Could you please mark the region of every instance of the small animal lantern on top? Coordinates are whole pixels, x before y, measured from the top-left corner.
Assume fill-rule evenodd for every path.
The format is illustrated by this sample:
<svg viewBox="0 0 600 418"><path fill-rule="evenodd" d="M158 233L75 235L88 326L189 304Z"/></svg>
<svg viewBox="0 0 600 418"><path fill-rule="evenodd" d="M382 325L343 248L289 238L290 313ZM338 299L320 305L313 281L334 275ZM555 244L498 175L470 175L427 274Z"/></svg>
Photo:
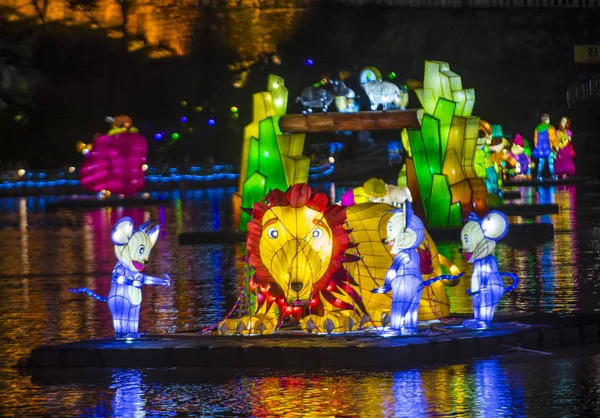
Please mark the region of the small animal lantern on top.
<svg viewBox="0 0 600 418"><path fill-rule="evenodd" d="M390 315L390 329L398 332L402 335L413 335L418 333L418 309L423 288L428 285L447 276L441 276L423 282L421 271L421 261L417 249L425 239L424 224L414 213L410 204L407 200L402 208L393 210L393 214L388 223L388 233L384 243L392 247L390 252L394 255L391 267L386 275L384 285L371 291L375 293L386 293L392 290L392 303Z"/></svg>
<svg viewBox="0 0 600 418"><path fill-rule="evenodd" d="M115 135L121 133L127 132L134 133L138 133L139 131L133 124L132 120L129 116L125 115L119 115L115 117L108 116L104 120L111 125L111 129L109 130L108 135Z"/></svg>
<svg viewBox="0 0 600 418"><path fill-rule="evenodd" d="M326 113L333 101L335 96L335 92L331 90L330 83L331 85L330 79L323 78L321 81L303 89L299 97L297 97L296 102L301 103L303 107L302 114L312 113L314 109L319 109Z"/></svg>
<svg viewBox="0 0 600 418"><path fill-rule="evenodd" d="M512 273L500 272L495 258L492 254L496 247L496 243L505 236L508 231L508 220L503 213L496 211L490 211L485 217L481 218L472 213L461 231L462 247L460 251L468 262L473 264L473 269L470 288L466 293L472 297L473 304L474 318L463 322L463 327L471 329L485 329L490 327L497 306L503 294L515 289L519 282L517 276ZM504 286L503 276L510 277L514 282L508 287Z"/></svg>
<svg viewBox="0 0 600 418"><path fill-rule="evenodd" d="M348 113L357 112L359 109L359 105L356 101L357 97L354 91L345 85L344 81L336 79L332 81L333 87L333 91L335 95L335 103L337 108L339 112L344 113Z"/></svg>
<svg viewBox="0 0 600 418"><path fill-rule="evenodd" d="M134 230L134 224L132 219L128 217L123 217L115 224L111 236L118 261L113 270L111 287L108 297L103 297L86 288L68 289L74 293L83 292L103 302L107 302L112 317L116 338L139 338L139 320L142 297L141 288L144 284L149 285L155 285L170 286L170 278L167 274L163 274L163 278L158 278L143 274L142 271L147 264L150 253L159 236L159 225L152 226L149 221Z"/></svg>
<svg viewBox="0 0 600 418"><path fill-rule="evenodd" d="M405 85L401 87L389 82L382 81L381 74L377 68L373 67L365 67L360 74L360 82L371 102L371 110L376 110L381 104L383 112L389 109L398 109L405 110L408 103L408 91Z"/></svg>

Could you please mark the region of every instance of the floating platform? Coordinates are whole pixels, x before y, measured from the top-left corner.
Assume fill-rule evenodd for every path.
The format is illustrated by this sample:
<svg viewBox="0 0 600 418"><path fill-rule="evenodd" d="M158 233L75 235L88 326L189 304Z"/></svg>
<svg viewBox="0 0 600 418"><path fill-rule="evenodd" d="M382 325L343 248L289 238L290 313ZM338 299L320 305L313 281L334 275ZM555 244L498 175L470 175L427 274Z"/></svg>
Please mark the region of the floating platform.
<svg viewBox="0 0 600 418"><path fill-rule="evenodd" d="M279 123L280 130L285 133L317 133L343 131L358 132L367 130L371 131L378 130L420 129L419 112L423 112L423 110L417 109L405 109L407 110L369 111L362 111L351 113L329 112L318 112L307 114L290 114L281 116Z"/></svg>
<svg viewBox="0 0 600 418"><path fill-rule="evenodd" d="M138 340L126 341L111 339L92 340L35 348L29 358L20 360L19 366L26 368L99 367L204 367L212 369L226 367L253 368L349 368L355 369L374 368L390 370L441 362L452 362L501 353L510 350L544 350L599 341L600 315L587 315L561 316L549 314L514 316L498 314L496 321L489 330L477 331L463 330L460 319L420 330L418 336L402 337L383 337L374 332L363 331L338 335L319 335L303 333L280 333L269 336L223 336L188 333L167 335L148 335Z"/></svg>
<svg viewBox="0 0 600 418"><path fill-rule="evenodd" d="M551 241L554 240L555 231L553 223L546 223L536 222L534 223L528 223L510 224L507 234L502 241L511 245L524 243L531 244ZM461 242L460 233L462 228L457 227L453 228L426 228L430 235L435 241L452 241Z"/></svg>
<svg viewBox="0 0 600 418"><path fill-rule="evenodd" d="M93 209L105 207L140 207L164 205L169 203L169 199L158 199L134 197L121 199L117 198L99 199L95 198L67 198L46 204L46 211L51 212L61 209L70 209L74 210L79 209L83 210L88 209Z"/></svg>
<svg viewBox="0 0 600 418"><path fill-rule="evenodd" d="M579 176L570 177L554 180L550 178L543 178L541 182L535 179L524 180L508 179L503 182L504 186L553 186L560 185L577 184L591 182L595 180L593 177Z"/></svg>
<svg viewBox="0 0 600 418"><path fill-rule="evenodd" d="M217 244L233 244L245 242L247 233L233 230L222 230L218 231L200 231L180 233L178 239L180 245ZM511 224L504 241L515 242L542 242L554 240L554 226L550 223L528 223L526 224ZM427 228L428 232L435 241L460 241L460 235L461 227L452 227L450 228Z"/></svg>
<svg viewBox="0 0 600 418"><path fill-rule="evenodd" d="M502 199L505 200L510 200L519 199L521 198L521 194L520 190L504 190Z"/></svg>
<svg viewBox="0 0 600 418"><path fill-rule="evenodd" d="M497 210L504 213L507 216L516 216L529 217L550 214L558 214L560 209L558 204L501 204L497 205L490 205L489 210Z"/></svg>

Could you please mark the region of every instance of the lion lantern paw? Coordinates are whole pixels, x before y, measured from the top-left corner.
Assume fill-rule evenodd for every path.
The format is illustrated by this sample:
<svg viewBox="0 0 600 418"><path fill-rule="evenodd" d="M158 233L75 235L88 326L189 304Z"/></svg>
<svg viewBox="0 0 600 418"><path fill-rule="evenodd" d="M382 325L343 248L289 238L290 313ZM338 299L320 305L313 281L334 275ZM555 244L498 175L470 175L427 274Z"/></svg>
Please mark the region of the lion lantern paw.
<svg viewBox="0 0 600 418"><path fill-rule="evenodd" d="M277 317L269 317L261 315L255 316L247 316L249 315L236 319L227 319L220 324L218 328L219 335L253 335L272 334L277 326Z"/></svg>
<svg viewBox="0 0 600 418"><path fill-rule="evenodd" d="M354 331L359 323L359 318L354 314L330 312L323 316L313 315L309 315L301 319L300 322L301 328L306 332L328 333L326 334Z"/></svg>
<svg viewBox="0 0 600 418"><path fill-rule="evenodd" d="M390 309L376 309L368 315L364 315L362 319L360 324L360 328L383 327L389 325L391 317L390 316Z"/></svg>

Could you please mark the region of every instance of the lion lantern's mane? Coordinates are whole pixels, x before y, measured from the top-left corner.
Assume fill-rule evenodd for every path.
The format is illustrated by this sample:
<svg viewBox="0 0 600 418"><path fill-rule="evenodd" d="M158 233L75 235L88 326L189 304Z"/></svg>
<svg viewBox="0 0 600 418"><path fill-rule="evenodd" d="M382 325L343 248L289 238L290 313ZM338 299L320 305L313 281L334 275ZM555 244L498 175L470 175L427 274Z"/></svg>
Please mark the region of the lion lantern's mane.
<svg viewBox="0 0 600 418"><path fill-rule="evenodd" d="M274 302L279 308L280 321L292 316L296 321L307 314L324 315L324 308L322 298L338 309L345 310L352 310L356 307L367 313L361 298L351 285L356 285L350 275L343 266L343 262L353 262L359 260L354 256L345 254L346 250L357 245L349 241L348 232L344 226L346 219L345 209L340 206L328 204L328 199L325 193L313 193L310 187L305 184L297 184L290 187L285 193L278 189L270 191L262 201L255 203L252 212L252 218L248 225L248 232L246 246L250 266L254 268L255 272L250 282L250 290L256 294L257 302L257 311L266 303L266 311L270 310ZM268 269L262 262L260 252L260 241L262 233L262 222L264 214L275 206L290 206L296 208L306 207L322 213L332 233L333 245L330 263L325 273L314 280L307 306L302 307L289 305L285 297L284 291L275 281ZM339 299L333 292L341 293L341 289L350 296L354 305Z"/></svg>

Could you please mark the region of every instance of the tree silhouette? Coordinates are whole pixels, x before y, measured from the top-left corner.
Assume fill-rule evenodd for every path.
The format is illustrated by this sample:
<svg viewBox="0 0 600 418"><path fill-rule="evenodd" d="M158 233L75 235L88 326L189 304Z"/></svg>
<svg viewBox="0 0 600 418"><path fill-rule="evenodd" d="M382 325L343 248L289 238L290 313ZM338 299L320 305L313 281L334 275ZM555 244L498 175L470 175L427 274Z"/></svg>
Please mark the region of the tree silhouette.
<svg viewBox="0 0 600 418"><path fill-rule="evenodd" d="M71 10L79 12L99 27L101 26L94 13L99 9L99 4L98 0L67 0L66 3Z"/></svg>
<svg viewBox="0 0 600 418"><path fill-rule="evenodd" d="M38 17L41 21L43 25L46 24L47 11L49 4L51 0L32 0L31 2L35 9Z"/></svg>

